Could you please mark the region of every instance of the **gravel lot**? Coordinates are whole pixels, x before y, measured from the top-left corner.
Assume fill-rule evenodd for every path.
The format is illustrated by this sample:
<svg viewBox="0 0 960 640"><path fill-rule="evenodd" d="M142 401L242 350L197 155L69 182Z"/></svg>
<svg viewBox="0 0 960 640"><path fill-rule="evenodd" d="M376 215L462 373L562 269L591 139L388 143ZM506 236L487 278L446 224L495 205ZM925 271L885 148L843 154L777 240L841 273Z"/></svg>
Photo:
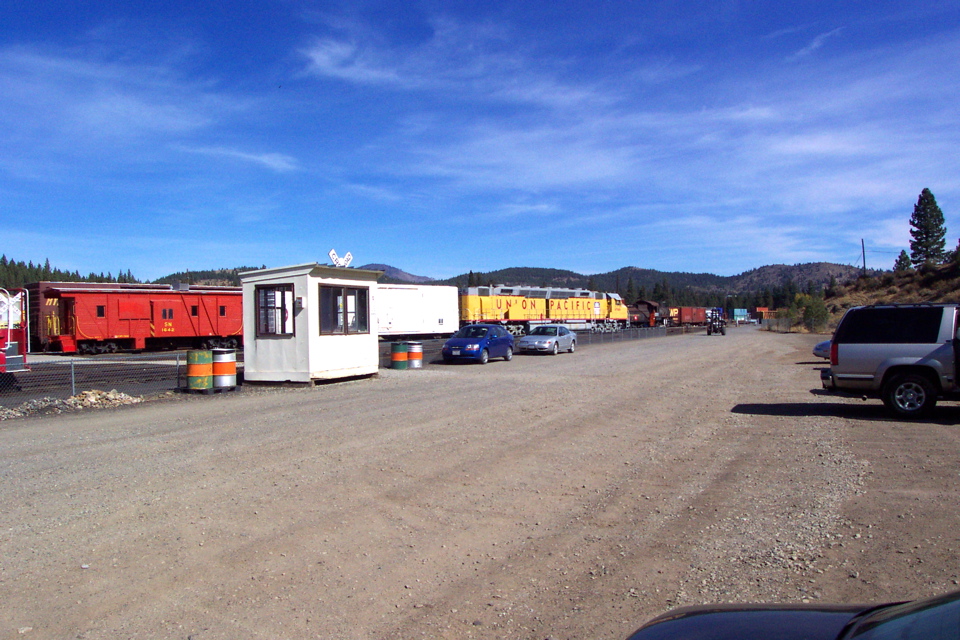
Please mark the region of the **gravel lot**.
<svg viewBox="0 0 960 640"><path fill-rule="evenodd" d="M957 589L960 551L960 407L945 404L925 423L889 420L880 403L818 396L820 361L809 353L820 336L780 335L740 327L723 336L690 335L586 347L556 357L522 356L485 365L430 366L420 371L383 371L378 378L306 388L256 388L215 396L177 396L127 407L0 421L0 638L154 639L405 638L621 639L648 618L678 605L723 601L872 601L919 597Z"/></svg>

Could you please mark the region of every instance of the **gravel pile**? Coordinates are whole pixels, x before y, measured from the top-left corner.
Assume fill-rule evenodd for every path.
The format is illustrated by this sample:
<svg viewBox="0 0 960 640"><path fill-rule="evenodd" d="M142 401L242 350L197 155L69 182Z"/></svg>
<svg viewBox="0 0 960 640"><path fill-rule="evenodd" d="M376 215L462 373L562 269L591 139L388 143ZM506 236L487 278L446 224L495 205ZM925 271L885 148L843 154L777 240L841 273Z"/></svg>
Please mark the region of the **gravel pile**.
<svg viewBox="0 0 960 640"><path fill-rule="evenodd" d="M0 406L0 421L39 413L54 414L91 408L107 408L144 402L141 396L131 396L114 389L110 391L93 390L85 391L66 399L58 399L47 397L27 401L15 407L9 408Z"/></svg>

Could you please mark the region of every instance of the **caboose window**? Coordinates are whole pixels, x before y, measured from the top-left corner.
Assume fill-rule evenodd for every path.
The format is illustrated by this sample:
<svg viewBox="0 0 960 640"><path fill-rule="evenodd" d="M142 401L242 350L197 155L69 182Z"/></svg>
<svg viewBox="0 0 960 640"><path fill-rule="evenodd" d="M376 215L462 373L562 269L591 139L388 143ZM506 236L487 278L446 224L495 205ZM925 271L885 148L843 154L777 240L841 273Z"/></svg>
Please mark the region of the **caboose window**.
<svg viewBox="0 0 960 640"><path fill-rule="evenodd" d="M105 316L105 305L97 305L96 308L96 316L99 318L104 318Z"/></svg>
<svg viewBox="0 0 960 640"><path fill-rule="evenodd" d="M286 285L266 286L256 286L255 296L257 321L257 336L282 335L294 335L293 292L293 284ZM221 307L221 315L225 315L225 307Z"/></svg>
<svg viewBox="0 0 960 640"><path fill-rule="evenodd" d="M319 285L320 313L320 334L340 334L369 333L369 288L359 288L336 287Z"/></svg>
<svg viewBox="0 0 960 640"><path fill-rule="evenodd" d="M191 305L191 316L196 317L199 315L199 309L198 305Z"/></svg>
<svg viewBox="0 0 960 640"><path fill-rule="evenodd" d="M220 317L226 317L227 313L226 312L226 306L224 305L220 305L219 308L219 313Z"/></svg>

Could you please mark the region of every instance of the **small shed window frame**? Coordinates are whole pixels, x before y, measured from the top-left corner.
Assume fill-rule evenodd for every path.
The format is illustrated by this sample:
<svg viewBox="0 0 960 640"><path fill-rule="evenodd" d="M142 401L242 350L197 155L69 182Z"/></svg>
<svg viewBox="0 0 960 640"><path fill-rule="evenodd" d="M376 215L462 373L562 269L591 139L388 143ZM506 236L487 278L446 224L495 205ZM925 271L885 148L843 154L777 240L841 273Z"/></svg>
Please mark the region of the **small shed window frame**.
<svg viewBox="0 0 960 640"><path fill-rule="evenodd" d="M257 337L295 337L294 306L294 286L291 282L282 284L257 285L254 292Z"/></svg>
<svg viewBox="0 0 960 640"><path fill-rule="evenodd" d="M370 287L343 286L318 284L319 335L358 335L370 333Z"/></svg>

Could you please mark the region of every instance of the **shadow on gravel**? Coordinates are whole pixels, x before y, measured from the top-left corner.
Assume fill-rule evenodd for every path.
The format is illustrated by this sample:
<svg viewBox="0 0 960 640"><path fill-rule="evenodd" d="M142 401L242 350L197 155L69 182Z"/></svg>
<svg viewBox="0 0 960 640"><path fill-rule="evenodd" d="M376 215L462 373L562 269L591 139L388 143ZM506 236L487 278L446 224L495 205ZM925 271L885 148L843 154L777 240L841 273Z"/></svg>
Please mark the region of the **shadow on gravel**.
<svg viewBox="0 0 960 640"><path fill-rule="evenodd" d="M730 410L734 414L791 417L816 416L821 417L835 417L863 421L899 421L891 415L879 401L873 400L858 404L824 403L785 403L757 404L737 404ZM960 423L960 406L937 406L930 418L922 420L910 420L910 424L925 423L944 425L952 425Z"/></svg>

